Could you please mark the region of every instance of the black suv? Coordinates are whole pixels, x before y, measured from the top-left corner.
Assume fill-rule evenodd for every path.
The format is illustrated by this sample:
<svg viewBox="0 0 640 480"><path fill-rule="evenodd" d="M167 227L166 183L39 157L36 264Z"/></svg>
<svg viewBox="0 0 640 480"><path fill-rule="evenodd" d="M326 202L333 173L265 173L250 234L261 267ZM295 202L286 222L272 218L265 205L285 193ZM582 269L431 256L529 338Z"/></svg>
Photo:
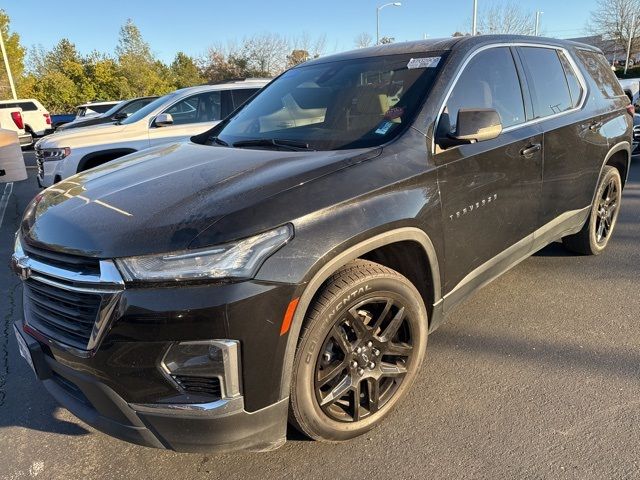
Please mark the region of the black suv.
<svg viewBox="0 0 640 480"><path fill-rule="evenodd" d="M51 394L74 414L103 432L143 445L184 451L275 448L285 442L287 419L308 436L320 440L346 440L371 429L384 418L409 389L423 363L428 333L435 330L448 312L477 289L544 246L559 239L572 251L595 255L604 251L615 227L630 160L632 118L627 99L602 54L590 46L537 37L481 36L397 44L358 50L311 61L285 72L218 126L186 143L147 149L67 179L37 196L29 205L16 238L13 267L24 281L24 319L14 325L21 351Z"/></svg>
<svg viewBox="0 0 640 480"><path fill-rule="evenodd" d="M64 124L58 127L56 131L63 131L83 127L106 124L113 123L126 119L131 115L144 107L159 97L150 95L149 97L141 97L123 101L118 103L103 114L80 119L76 121Z"/></svg>

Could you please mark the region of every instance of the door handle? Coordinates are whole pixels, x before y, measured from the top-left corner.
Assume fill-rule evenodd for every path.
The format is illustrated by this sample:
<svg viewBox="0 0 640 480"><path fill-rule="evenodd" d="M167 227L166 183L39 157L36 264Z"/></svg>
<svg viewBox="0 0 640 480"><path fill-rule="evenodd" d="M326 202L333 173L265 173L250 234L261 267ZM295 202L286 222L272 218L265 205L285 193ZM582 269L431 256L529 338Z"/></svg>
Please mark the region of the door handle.
<svg viewBox="0 0 640 480"><path fill-rule="evenodd" d="M521 156L526 157L524 158L529 158L533 157L535 153L539 152L542 148L542 144L534 144L525 148L520 152Z"/></svg>
<svg viewBox="0 0 640 480"><path fill-rule="evenodd" d="M596 131L603 127L603 122L593 122L589 127L589 129L592 131Z"/></svg>

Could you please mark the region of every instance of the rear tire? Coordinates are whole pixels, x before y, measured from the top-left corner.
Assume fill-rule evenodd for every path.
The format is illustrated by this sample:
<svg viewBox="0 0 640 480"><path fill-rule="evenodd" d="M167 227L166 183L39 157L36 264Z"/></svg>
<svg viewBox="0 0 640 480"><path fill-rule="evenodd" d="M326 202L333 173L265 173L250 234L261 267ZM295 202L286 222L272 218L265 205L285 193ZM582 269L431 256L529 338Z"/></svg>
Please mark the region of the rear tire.
<svg viewBox="0 0 640 480"><path fill-rule="evenodd" d="M344 441L365 433L375 427L388 415L410 387L416 377L424 358L428 331L427 312L421 296L413 284L397 272L373 262L356 260L341 269L329 278L309 308L294 361L290 401L290 421L299 430L311 438L322 441Z"/></svg>
<svg viewBox="0 0 640 480"><path fill-rule="evenodd" d="M588 220L580 232L562 239L564 247L576 253L586 255L598 255L604 251L614 231L620 209L622 193L622 183L620 173L615 167L608 165L604 167L602 177L597 189L595 199Z"/></svg>

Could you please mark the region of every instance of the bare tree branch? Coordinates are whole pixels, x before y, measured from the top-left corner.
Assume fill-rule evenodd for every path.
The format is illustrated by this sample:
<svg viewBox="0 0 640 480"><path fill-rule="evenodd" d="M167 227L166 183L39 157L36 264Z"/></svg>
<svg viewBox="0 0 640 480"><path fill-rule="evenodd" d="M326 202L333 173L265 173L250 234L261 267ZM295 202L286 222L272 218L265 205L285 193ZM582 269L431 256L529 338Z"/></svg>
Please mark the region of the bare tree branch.
<svg viewBox="0 0 640 480"><path fill-rule="evenodd" d="M509 2L491 4L482 11L479 20L479 31L484 34L510 34L533 35L535 28L535 15L528 11L523 10L518 4Z"/></svg>

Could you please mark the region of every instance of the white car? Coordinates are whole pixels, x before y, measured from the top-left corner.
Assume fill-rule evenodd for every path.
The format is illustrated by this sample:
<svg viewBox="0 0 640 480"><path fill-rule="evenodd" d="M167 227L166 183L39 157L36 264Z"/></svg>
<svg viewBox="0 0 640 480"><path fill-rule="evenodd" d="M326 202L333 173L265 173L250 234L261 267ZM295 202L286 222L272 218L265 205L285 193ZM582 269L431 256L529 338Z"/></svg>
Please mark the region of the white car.
<svg viewBox="0 0 640 480"><path fill-rule="evenodd" d="M36 145L36 157L38 168L38 182L40 186L47 187L75 174L137 151L162 144L184 141L213 127L270 81L269 80L255 79L221 84L186 88L179 90L157 99L124 120L115 124L93 126L63 131L41 139Z"/></svg>
<svg viewBox="0 0 640 480"><path fill-rule="evenodd" d="M7 109L20 108L25 131L35 137L41 137L48 133L52 128L50 115L46 108L36 99L20 99L16 100L6 100L0 101L0 109Z"/></svg>
<svg viewBox="0 0 640 480"><path fill-rule="evenodd" d="M17 134L19 141L19 145L22 147L30 146L33 142L33 138L31 134L26 132L21 108L13 107L9 108L0 108L0 128L11 130Z"/></svg>
<svg viewBox="0 0 640 480"><path fill-rule="evenodd" d="M116 101L92 102L76 106L76 120L89 118L106 113L110 109L121 102L121 100Z"/></svg>

